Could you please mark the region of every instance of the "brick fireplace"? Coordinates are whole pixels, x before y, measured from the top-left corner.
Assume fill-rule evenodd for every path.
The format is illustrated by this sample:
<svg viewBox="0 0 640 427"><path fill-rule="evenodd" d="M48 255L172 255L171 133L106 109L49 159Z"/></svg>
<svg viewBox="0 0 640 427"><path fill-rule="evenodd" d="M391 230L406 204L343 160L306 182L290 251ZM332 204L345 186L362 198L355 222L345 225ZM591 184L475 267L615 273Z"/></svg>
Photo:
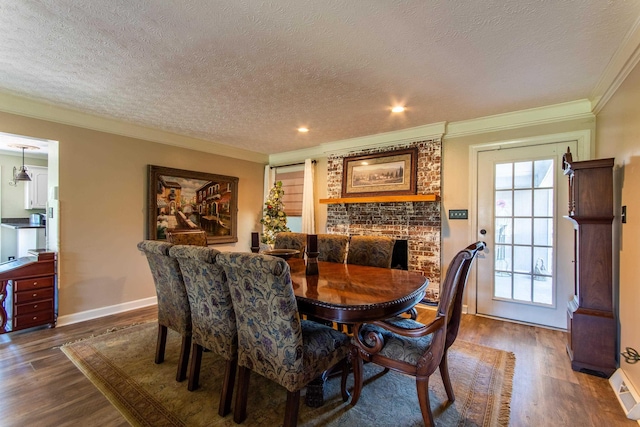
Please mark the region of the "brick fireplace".
<svg viewBox="0 0 640 427"><path fill-rule="evenodd" d="M329 204L327 214L327 232L348 235L382 235L407 240L408 258L408 270L422 272L430 281L427 298L436 298L440 283L441 202L428 202L359 203L355 204ZM341 198L343 158L348 156L372 154L406 148L418 147L417 170L417 194L433 194L440 195L441 181L441 139L434 139L416 142L399 144L396 146L363 150L339 155L330 155L328 159L327 198Z"/></svg>

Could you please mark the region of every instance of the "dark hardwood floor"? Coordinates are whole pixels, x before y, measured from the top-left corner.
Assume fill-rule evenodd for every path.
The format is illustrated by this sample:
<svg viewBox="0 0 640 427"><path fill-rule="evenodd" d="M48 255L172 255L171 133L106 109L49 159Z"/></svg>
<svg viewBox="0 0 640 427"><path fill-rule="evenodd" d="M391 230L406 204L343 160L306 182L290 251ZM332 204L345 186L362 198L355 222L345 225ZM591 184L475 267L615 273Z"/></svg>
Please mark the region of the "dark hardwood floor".
<svg viewBox="0 0 640 427"><path fill-rule="evenodd" d="M156 318L155 306L64 327L25 331L0 336L0 425L5 427L42 426L128 426L127 422L108 401L67 358L57 347L68 342L105 332L109 329ZM562 332L498 321L464 314L458 339L513 352L517 356L511 407L511 426L637 426L636 422L629 420L625 417L607 380L572 371L565 350L565 338ZM433 316L433 310L419 310L420 321L426 321ZM150 364L155 350L150 349Z"/></svg>

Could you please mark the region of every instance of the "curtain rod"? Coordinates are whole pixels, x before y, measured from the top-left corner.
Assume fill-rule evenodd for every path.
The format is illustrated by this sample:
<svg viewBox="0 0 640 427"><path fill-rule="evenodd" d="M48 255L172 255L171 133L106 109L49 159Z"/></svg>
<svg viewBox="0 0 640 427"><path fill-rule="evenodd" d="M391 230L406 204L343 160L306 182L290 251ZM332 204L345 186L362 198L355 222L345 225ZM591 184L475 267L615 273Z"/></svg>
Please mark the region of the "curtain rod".
<svg viewBox="0 0 640 427"><path fill-rule="evenodd" d="M270 166L270 169L286 167L293 166L303 165L306 163L304 162L298 162L300 163L295 163L282 165ZM315 164L318 162L315 160L310 161L314 164Z"/></svg>

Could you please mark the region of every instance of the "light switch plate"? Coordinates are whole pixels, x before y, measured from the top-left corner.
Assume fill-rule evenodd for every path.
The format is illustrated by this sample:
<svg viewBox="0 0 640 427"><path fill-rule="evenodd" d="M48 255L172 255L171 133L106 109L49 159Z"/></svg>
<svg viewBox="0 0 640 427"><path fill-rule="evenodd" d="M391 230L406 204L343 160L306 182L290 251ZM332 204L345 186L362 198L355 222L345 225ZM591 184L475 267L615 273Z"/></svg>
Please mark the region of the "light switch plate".
<svg viewBox="0 0 640 427"><path fill-rule="evenodd" d="M454 210L449 210L449 219L468 219L468 210L466 209L458 209Z"/></svg>

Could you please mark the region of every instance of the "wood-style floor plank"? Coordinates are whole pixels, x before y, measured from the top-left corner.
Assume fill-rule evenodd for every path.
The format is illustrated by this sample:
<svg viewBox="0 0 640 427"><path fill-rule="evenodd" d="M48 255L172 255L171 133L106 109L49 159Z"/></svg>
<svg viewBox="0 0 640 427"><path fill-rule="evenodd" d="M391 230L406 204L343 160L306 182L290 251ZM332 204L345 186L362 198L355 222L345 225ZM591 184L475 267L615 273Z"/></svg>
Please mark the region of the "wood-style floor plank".
<svg viewBox="0 0 640 427"><path fill-rule="evenodd" d="M24 331L0 336L0 425L8 427L39 426L74 426L83 425L113 427L128 426L127 422L108 401L65 356L58 347L65 343L103 333L109 329L156 319L156 307L151 307L58 328ZM572 371L565 349L565 336L562 332L500 321L476 316L463 315L459 339L512 352L517 356L511 407L511 426L621 426L637 426L637 422L626 419L607 380ZM428 322L435 312L427 309L419 309L419 321Z"/></svg>

